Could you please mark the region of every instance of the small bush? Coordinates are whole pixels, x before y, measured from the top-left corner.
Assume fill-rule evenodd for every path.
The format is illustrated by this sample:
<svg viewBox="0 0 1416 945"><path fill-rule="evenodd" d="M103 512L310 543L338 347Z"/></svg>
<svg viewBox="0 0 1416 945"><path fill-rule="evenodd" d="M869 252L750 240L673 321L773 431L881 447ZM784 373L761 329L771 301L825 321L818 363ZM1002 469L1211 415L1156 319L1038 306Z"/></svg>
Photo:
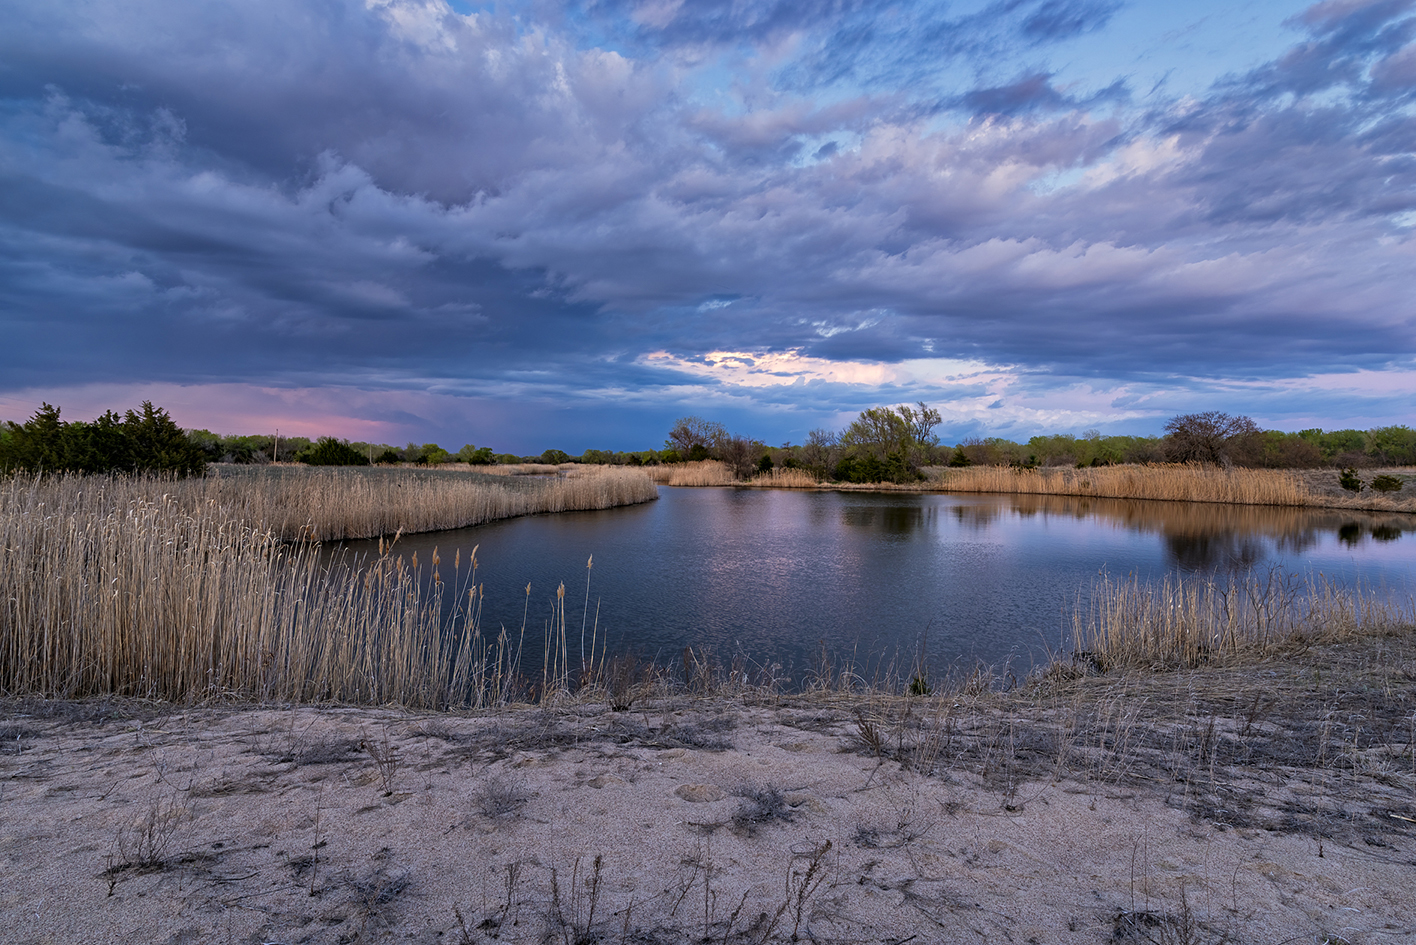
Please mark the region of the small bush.
<svg viewBox="0 0 1416 945"><path fill-rule="evenodd" d="M1403 488L1403 480L1395 476L1389 475L1379 475L1372 480L1371 486L1374 490L1385 493L1398 492Z"/></svg>
<svg viewBox="0 0 1416 945"><path fill-rule="evenodd" d="M1360 493L1365 485L1356 472L1355 468L1351 467L1344 468L1339 476L1339 483L1343 489L1355 493Z"/></svg>

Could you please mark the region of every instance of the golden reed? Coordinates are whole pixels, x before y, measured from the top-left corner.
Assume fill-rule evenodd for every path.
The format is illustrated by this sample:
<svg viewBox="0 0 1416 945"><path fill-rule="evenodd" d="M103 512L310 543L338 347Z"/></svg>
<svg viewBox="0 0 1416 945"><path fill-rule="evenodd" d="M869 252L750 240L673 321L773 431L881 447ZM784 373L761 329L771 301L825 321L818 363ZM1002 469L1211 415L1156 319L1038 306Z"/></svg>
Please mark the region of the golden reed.
<svg viewBox="0 0 1416 945"><path fill-rule="evenodd" d="M233 698L289 702L324 701L419 706L488 705L528 695L519 665L524 625L515 643L503 629L494 640L482 636L475 560L456 555L446 581L438 554L420 570L415 557L408 562L388 548L373 562L321 561L316 544L285 538L342 537L470 523L534 511L603 507L652 497L655 488L643 474L626 473L505 488L442 477L382 477L301 470L288 474L181 481L98 477L11 478L0 483L0 695L37 694L66 698L109 694L172 700ZM534 695L543 699L594 673L594 665L575 666L564 646L564 609L558 634L545 633L554 668ZM450 619L443 619L445 596L457 595Z"/></svg>
<svg viewBox="0 0 1416 945"><path fill-rule="evenodd" d="M1273 570L1267 574L1222 579L1168 576L1158 584L1103 576L1092 588L1088 599L1073 608L1072 638L1077 657L1088 660L1101 669L1194 667L1203 662L1295 643L1322 643L1375 634L1409 633L1416 628L1416 604L1367 590L1338 587L1321 576L1307 579Z"/></svg>
<svg viewBox="0 0 1416 945"><path fill-rule="evenodd" d="M654 483L639 470L613 467L592 467L584 474L571 477L492 477L457 471L385 471L325 470L296 467L254 474L244 471L164 484L161 491L173 495L182 505L193 509L213 503L232 517L285 539L338 540L466 527L525 514L602 509L650 501L658 497ZM114 481L112 488L148 489L136 480Z"/></svg>
<svg viewBox="0 0 1416 945"><path fill-rule="evenodd" d="M673 486L707 486L732 485L736 481L731 469L727 464L716 460L704 460L695 462L647 467L646 470L656 483Z"/></svg>

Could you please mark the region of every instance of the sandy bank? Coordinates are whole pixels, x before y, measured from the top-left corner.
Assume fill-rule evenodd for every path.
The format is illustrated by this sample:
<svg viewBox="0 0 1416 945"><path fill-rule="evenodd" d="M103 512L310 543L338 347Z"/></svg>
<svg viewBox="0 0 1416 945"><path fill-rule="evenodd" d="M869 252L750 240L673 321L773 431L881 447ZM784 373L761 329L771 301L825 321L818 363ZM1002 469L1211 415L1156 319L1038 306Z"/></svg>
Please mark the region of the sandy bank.
<svg viewBox="0 0 1416 945"><path fill-rule="evenodd" d="M1067 672L1009 693L970 691L914 699L826 694L781 698L654 696L616 713L598 701L479 714L434 714L340 707L176 706L114 701L2 703L0 940L23 942L765 942L1373 942L1416 941L1416 641L1410 635L1288 651L1265 660L1182 672L1093 677Z"/></svg>

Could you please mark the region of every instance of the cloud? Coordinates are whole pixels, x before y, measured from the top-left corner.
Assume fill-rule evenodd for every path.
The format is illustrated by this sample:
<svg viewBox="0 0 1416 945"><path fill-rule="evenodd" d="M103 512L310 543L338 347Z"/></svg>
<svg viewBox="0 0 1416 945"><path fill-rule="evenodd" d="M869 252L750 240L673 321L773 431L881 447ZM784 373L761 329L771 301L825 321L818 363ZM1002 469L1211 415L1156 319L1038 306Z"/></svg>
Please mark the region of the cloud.
<svg viewBox="0 0 1416 945"><path fill-rule="evenodd" d="M333 391L372 419L379 397L417 405L386 421L413 439L476 405L513 437L533 422L584 434L711 408L784 438L873 403L938 399L964 423L999 425L1148 422L1180 405L1245 412L1315 377L1403 377L1416 353L1409 289L1415 275L1416 160L1410 154L1414 19L1409 2L1321 3L1290 24L1301 32L1286 54L1187 98L1131 100L1123 75L1098 84L1064 80L1048 51L1113 27L1115 4L1007 1L962 16L931 3L599 3L457 11L438 0L187 4L168 0L26 6L0 41L0 321L10 355L0 388L13 392L98 390L245 391L253 419L268 420L263 391ZM1401 417L1389 390L1369 383L1340 391L1343 411ZM311 393L288 408L334 419Z"/></svg>

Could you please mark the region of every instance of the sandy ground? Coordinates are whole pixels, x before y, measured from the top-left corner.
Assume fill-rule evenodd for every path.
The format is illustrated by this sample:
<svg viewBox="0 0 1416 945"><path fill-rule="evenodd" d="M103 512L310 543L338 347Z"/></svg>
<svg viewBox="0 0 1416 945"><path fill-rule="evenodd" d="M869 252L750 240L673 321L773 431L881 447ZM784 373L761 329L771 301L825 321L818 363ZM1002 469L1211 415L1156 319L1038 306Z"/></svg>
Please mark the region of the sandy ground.
<svg viewBox="0 0 1416 945"><path fill-rule="evenodd" d="M1299 651L1247 665L1110 678L1068 673L1006 693L979 691L921 698L733 695L645 697L621 713L600 702L484 713L432 714L340 707L175 707L132 702L0 702L0 941L29 943L648 942L1097 942L1416 943L1416 642L1391 639Z"/></svg>

